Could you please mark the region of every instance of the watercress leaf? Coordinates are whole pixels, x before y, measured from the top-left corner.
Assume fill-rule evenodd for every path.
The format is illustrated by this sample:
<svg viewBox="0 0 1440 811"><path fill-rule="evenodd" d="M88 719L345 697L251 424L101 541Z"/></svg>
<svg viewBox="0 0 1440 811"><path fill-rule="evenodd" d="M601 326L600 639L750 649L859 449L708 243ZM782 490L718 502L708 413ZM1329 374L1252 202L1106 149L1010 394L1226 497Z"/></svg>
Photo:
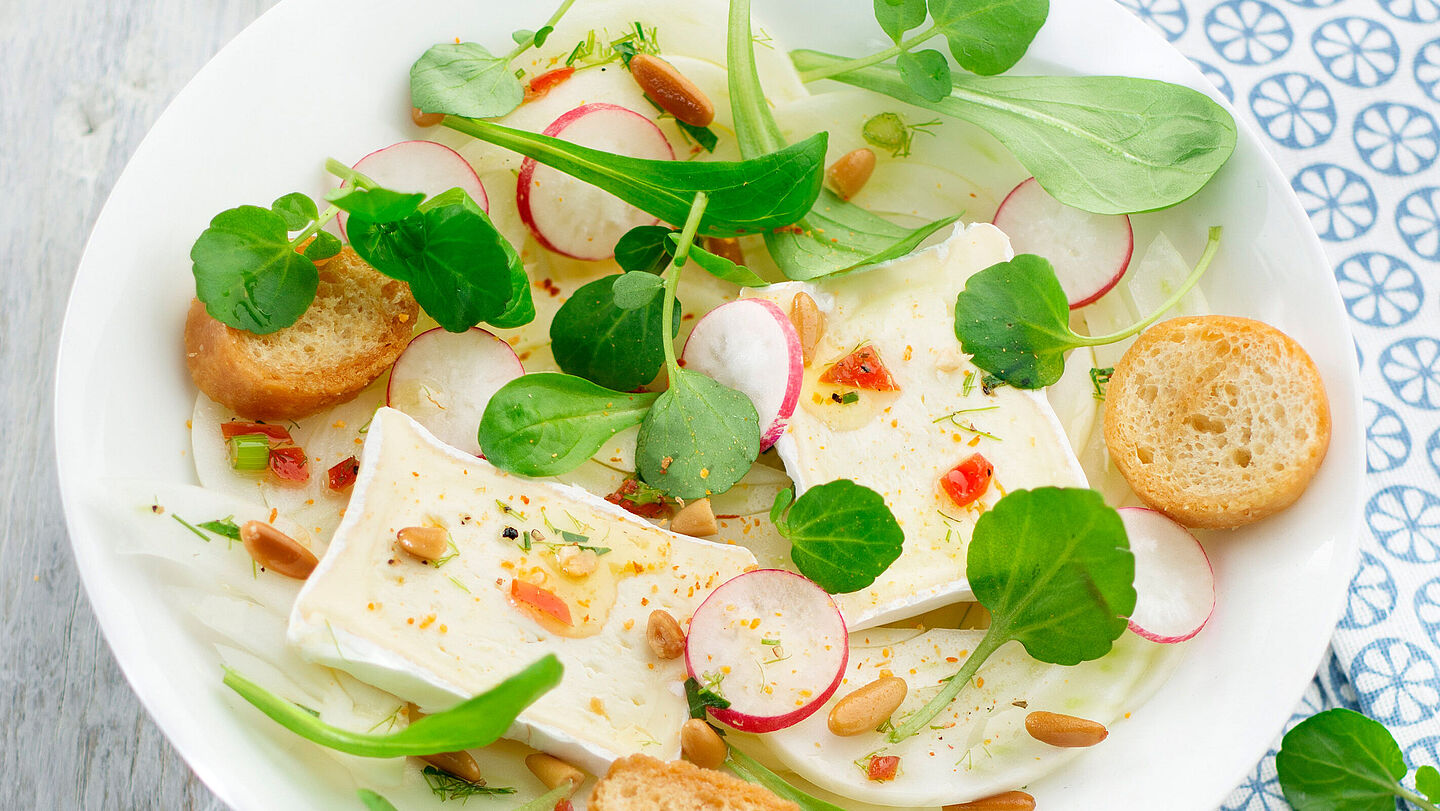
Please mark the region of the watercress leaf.
<svg viewBox="0 0 1440 811"><path fill-rule="evenodd" d="M494 327L505 329L523 326L534 320L536 313L528 276L519 255L507 240L502 239L501 244L507 259L510 281L511 295L504 311L499 315L487 320Z"/></svg>
<svg viewBox="0 0 1440 811"><path fill-rule="evenodd" d="M1417 789L1431 802L1440 803L1440 769L1430 765L1420 766L1417 771L1415 780Z"/></svg>
<svg viewBox="0 0 1440 811"><path fill-rule="evenodd" d="M492 55L480 44L468 43L441 43L431 47L413 65L410 72L411 104L423 112L482 118L503 116L518 107L523 99L523 87L504 59Z"/></svg>
<svg viewBox="0 0 1440 811"><path fill-rule="evenodd" d="M956 301L955 332L964 350L978 367L1019 388L1041 388L1055 383L1064 371L1064 351L1084 341L1069 328L1069 308L1066 296L1048 260L1032 254L1022 254L1009 261L998 263L971 276Z"/></svg>
<svg viewBox="0 0 1440 811"><path fill-rule="evenodd" d="M743 287L766 287L769 283L746 267L735 263L730 260L707 251L699 245L695 245L688 251L688 259L713 276ZM669 236L669 250L673 253L679 246L679 235L672 232Z"/></svg>
<svg viewBox="0 0 1440 811"><path fill-rule="evenodd" d="M948 96L951 89L951 72L950 67L943 54L936 50L929 49L920 51L902 53L895 59L902 78L910 89L927 101L936 102Z"/></svg>
<svg viewBox="0 0 1440 811"><path fill-rule="evenodd" d="M641 424L636 451L637 471L645 482L675 497L689 499L727 492L750 468L759 453L759 425L756 410L747 396L697 372L676 368L671 375L669 388L659 396Z"/></svg>
<svg viewBox="0 0 1440 811"><path fill-rule="evenodd" d="M785 512L794 500L794 489L786 487L777 494L770 511L770 518L773 525L783 534L788 531L785 522Z"/></svg>
<svg viewBox="0 0 1440 811"><path fill-rule="evenodd" d="M313 238L305 248L303 254L306 258L316 261L327 259L339 253L342 248L342 243L336 236L324 231L317 231Z"/></svg>
<svg viewBox="0 0 1440 811"><path fill-rule="evenodd" d="M631 394L609 390L581 378L557 373L538 373L521 376L502 387L487 404L478 429L478 441L487 459L502 470L529 476L557 475L573 469L590 458L614 433L639 423L659 395L654 393Z"/></svg>
<svg viewBox="0 0 1440 811"><path fill-rule="evenodd" d="M1031 657L1046 663L1070 665L1103 657L1126 628L1135 604L1134 559L1120 515L1097 492L1089 489L1050 487L1010 491L977 520L967 555L966 575L977 600L991 611L993 628L1022 643Z"/></svg>
<svg viewBox="0 0 1440 811"><path fill-rule="evenodd" d="M898 43L905 32L917 27L924 22L927 12L925 0L873 0L873 8L876 19L883 31L893 40Z"/></svg>
<svg viewBox="0 0 1440 811"><path fill-rule="evenodd" d="M775 794L798 805L801 811L845 811L838 806L811 796L792 785L751 757L731 745L724 765L733 773L746 781L763 786Z"/></svg>
<svg viewBox="0 0 1440 811"><path fill-rule="evenodd" d="M318 211L315 203L310 197L302 193L296 192L284 195L274 201L271 205L270 209L282 218L288 231L296 231L304 228L318 218Z"/></svg>
<svg viewBox="0 0 1440 811"><path fill-rule="evenodd" d="M599 151L540 134L509 128L490 122L451 116L443 124L457 131L516 152L605 190L667 223L684 223L697 191L707 193L709 200L699 231L700 235L723 237L760 232L789 225L805 214L820 192L827 135L824 131L792 146L741 161L700 161L648 160Z"/></svg>
<svg viewBox="0 0 1440 811"><path fill-rule="evenodd" d="M1286 800L1297 811L1393 811L1406 769L1402 753L1394 738L1383 725L1352 710L1336 708L1311 716L1287 732L1275 760L1279 781Z"/></svg>
<svg viewBox="0 0 1440 811"><path fill-rule="evenodd" d="M658 298L637 309L624 309L616 305L614 286L620 276L612 274L580 287L557 311L550 326L553 356L562 370L615 390L628 391L649 383L655 378L664 362L664 341L678 334L680 303L675 301L671 336L663 335L664 301Z"/></svg>
<svg viewBox="0 0 1440 811"><path fill-rule="evenodd" d="M638 226L625 233L617 242L615 248L615 260L624 271L642 271L657 274L664 270L670 260L670 250L667 245L667 237L674 232L666 226L655 225L651 226Z"/></svg>
<svg viewBox="0 0 1440 811"><path fill-rule="evenodd" d="M360 800L368 811L397 811L394 805L381 795L369 789L361 788L357 793Z"/></svg>
<svg viewBox="0 0 1440 811"><path fill-rule="evenodd" d="M1136 213L1166 208L1186 200L1204 186L1228 160L1237 142L1234 120L1217 102L1190 88L1152 80L1112 76L954 77L950 97L933 103L912 92L894 66L877 65L836 75L833 79L887 95L979 126L1003 143L1050 194L1070 206L1101 214ZM795 65L802 70L837 65L845 58L809 51L791 52Z"/></svg>
<svg viewBox="0 0 1440 811"><path fill-rule="evenodd" d="M632 310L642 308L655 299L664 289L664 281L657 275L640 271L630 271L615 279L612 288L615 305L623 310Z"/></svg>
<svg viewBox="0 0 1440 811"><path fill-rule="evenodd" d="M808 280L871 266L903 256L914 250L929 236L958 220L959 215L940 219L915 229L906 229L860 207L844 201L826 188L806 217L792 227L765 235L766 245L773 259L788 279Z"/></svg>
<svg viewBox="0 0 1440 811"><path fill-rule="evenodd" d="M511 36L513 41L518 45L532 43L536 35L536 31L525 29L519 29L512 32Z"/></svg>
<svg viewBox="0 0 1440 811"><path fill-rule="evenodd" d="M953 56L962 68L980 75L994 75L1008 70L1022 57L1048 16L1049 0L929 0L930 16L946 38Z"/></svg>
<svg viewBox="0 0 1440 811"><path fill-rule="evenodd" d="M215 216L193 245L190 253L197 297L212 317L230 326L259 334L267 334L293 324L306 310L313 300L318 286L318 272L313 262L293 250L284 217L268 209L247 205L224 211Z"/></svg>
<svg viewBox="0 0 1440 811"><path fill-rule="evenodd" d="M900 556L904 539L903 531L878 492L849 480L841 479L810 488L791 505L777 528L791 543L791 557L798 571L831 594L850 593L867 587Z"/></svg>
<svg viewBox="0 0 1440 811"><path fill-rule="evenodd" d="M356 217L375 223L389 223L404 219L415 212L426 197L421 193L403 193L380 187L364 187L349 185L328 191L325 198L337 207Z"/></svg>
<svg viewBox="0 0 1440 811"><path fill-rule="evenodd" d="M427 716L410 724L400 732L381 734L352 732L326 723L300 706L273 693L226 667L224 683L270 718L300 736L335 750L364 757L417 756L482 747L496 741L523 710L562 681L563 666L553 654L548 654L492 688L446 711Z"/></svg>
<svg viewBox="0 0 1440 811"><path fill-rule="evenodd" d="M542 47L554 29L552 25L546 25L533 34L532 41L533 47L538 48Z"/></svg>

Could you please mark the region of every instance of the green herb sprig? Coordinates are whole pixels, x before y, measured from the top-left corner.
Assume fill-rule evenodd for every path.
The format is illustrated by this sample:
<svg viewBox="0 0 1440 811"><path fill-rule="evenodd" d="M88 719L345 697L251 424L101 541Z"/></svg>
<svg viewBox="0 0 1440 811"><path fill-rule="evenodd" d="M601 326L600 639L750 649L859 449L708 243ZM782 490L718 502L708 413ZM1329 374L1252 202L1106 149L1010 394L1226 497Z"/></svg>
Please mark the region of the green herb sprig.
<svg viewBox="0 0 1440 811"><path fill-rule="evenodd" d="M749 782L763 786L775 794L798 805L802 811L845 811L838 806L812 796L795 787L751 757L731 746L723 766L737 776Z"/></svg>
<svg viewBox="0 0 1440 811"><path fill-rule="evenodd" d="M771 518L778 532L791 541L791 557L798 571L832 594L853 592L867 587L899 557L903 550L904 532L879 493L846 478L809 488L798 500L789 487L778 494L771 511Z"/></svg>
<svg viewBox="0 0 1440 811"><path fill-rule="evenodd" d="M501 469L529 476L557 475L573 469L597 452L613 434L639 423L659 395L655 393L632 394L607 389L582 378L558 373L538 373L521 376L502 387L488 402L476 435L487 460Z"/></svg>
<svg viewBox="0 0 1440 811"><path fill-rule="evenodd" d="M1319 713L1298 724L1285 735L1275 761L1279 780L1286 801L1297 811L1394 811L1397 798L1425 811L1440 811L1440 770L1428 765L1420 767L1414 774L1414 790L1403 783L1408 770L1399 745L1383 725L1349 709L1337 708Z"/></svg>

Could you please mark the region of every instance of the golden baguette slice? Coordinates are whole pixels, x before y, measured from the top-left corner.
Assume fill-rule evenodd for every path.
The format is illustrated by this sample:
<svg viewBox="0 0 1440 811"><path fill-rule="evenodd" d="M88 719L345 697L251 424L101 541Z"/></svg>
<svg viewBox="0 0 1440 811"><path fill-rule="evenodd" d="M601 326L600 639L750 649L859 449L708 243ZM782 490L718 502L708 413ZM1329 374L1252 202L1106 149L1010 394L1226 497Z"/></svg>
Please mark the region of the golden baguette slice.
<svg viewBox="0 0 1440 811"><path fill-rule="evenodd" d="M596 786L587 806L592 811L800 811L797 804L780 798L763 787L751 784L725 773L699 767L685 761L664 762L649 756L636 754L615 761L604 778Z"/></svg>
<svg viewBox="0 0 1440 811"><path fill-rule="evenodd" d="M1230 528L1262 519L1292 504L1304 491L1326 455L1332 428L1325 389L1313 361L1293 339L1263 322L1228 316L1170 318L1144 331L1116 365L1106 393L1104 437L1113 461L1139 497L1147 504L1190 528Z"/></svg>
<svg viewBox="0 0 1440 811"><path fill-rule="evenodd" d="M185 328L186 362L196 386L208 396L246 418L269 420L299 419L351 399L388 369L407 345L417 319L418 307L405 283L383 276L347 247L319 267L319 285L313 304L293 325L263 336L233 328L213 319L198 300L192 302Z"/></svg>

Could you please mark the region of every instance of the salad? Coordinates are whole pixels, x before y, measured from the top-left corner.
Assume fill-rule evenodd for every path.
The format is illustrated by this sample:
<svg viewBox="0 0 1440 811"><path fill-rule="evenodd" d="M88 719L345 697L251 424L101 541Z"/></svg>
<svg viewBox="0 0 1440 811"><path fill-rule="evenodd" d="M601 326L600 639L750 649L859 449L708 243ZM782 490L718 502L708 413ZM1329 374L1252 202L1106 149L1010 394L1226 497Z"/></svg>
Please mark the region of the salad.
<svg viewBox="0 0 1440 811"><path fill-rule="evenodd" d="M324 209L303 192L219 214L192 251L199 299L212 319L256 336L290 329L314 303L317 272L346 250L408 287L422 315L398 361L350 400L286 422L236 412L201 393L191 425L200 489L146 490L146 519L182 535L151 534L147 553L181 559L195 572L194 614L220 637L226 684L288 730L330 748L359 785L406 807L434 798L501 795L550 807L633 752L723 767L808 807L931 807L1011 794L1102 740L1175 667L1211 612L1214 586L1200 546L1181 526L1135 504L1096 430L1107 376L1127 341L1165 313L1206 311L1196 287L1222 236L1188 257L1159 234L1138 249L1130 215L1183 203L1223 166L1236 137L1227 113L1193 90L1138 79L1004 77L1045 19L1045 3L1002 3L970 16L941 3L876 3L877 20L896 46L860 60L782 49L752 24L746 1L729 8L656 9L570 2L503 56L471 43L444 43L419 56L410 78L417 138L329 168L338 181ZM943 37L959 68L922 46Z"/></svg>

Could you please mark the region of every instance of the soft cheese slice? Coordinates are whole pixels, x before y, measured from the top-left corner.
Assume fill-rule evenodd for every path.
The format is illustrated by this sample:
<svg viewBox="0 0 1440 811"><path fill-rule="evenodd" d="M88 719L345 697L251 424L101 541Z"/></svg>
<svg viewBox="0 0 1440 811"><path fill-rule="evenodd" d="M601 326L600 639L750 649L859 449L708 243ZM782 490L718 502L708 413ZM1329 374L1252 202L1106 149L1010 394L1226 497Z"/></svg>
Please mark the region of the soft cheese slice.
<svg viewBox="0 0 1440 811"><path fill-rule="evenodd" d="M945 242L873 270L819 283L784 283L755 291L788 311L795 295L803 290L814 298L826 316L824 330L804 379L799 405L776 448L799 490L845 477L880 491L905 531L903 555L867 589L837 597L849 628L860 629L903 618L970 596L964 569L966 547L978 516L1008 490L1046 486L1086 486L1085 477L1050 405L1041 393L1002 387L987 395L981 384L982 374L962 352L954 333L954 304L970 275L1013 255L1007 236L988 223L959 229ZM824 384L819 379L833 363L865 344L875 347L900 389L893 393L877 393ZM994 466L994 479L985 497L966 508L957 507L938 487L941 476L978 451Z"/></svg>
<svg viewBox="0 0 1440 811"><path fill-rule="evenodd" d="M893 745L878 731L850 737L836 737L826 728L829 709L843 696L885 674L904 678L910 688L905 702L892 718L896 723L931 700L984 636L984 630L929 630L878 628L851 634L850 660L844 682L827 705L803 722L763 738L778 759L805 779L849 799L889 806L934 806L968 801L1026 785L1083 753L1084 749L1061 749L1037 742L1025 731L1024 718L1033 709L1079 716L1109 725L1139 705L1146 696L1136 689L1152 683L1147 674L1176 662L1183 645L1160 645L1126 632L1104 658L1072 667L1045 664L1030 658L1016 641L1005 644L989 658L959 697L919 734ZM900 756L899 772L894 781L871 782L861 767L872 756Z"/></svg>
<svg viewBox="0 0 1440 811"><path fill-rule="evenodd" d="M290 620L289 639L307 658L333 666L434 712L489 688L546 653L555 653L566 667L563 683L526 711L507 735L601 774L616 757L642 751L665 759L678 756L678 732L688 714L683 692L684 660L659 661L644 641L650 612L664 608L684 624L712 588L755 565L754 556L742 547L713 544L671 534L577 488L505 474L485 462L445 446L403 413L383 407L371 422L354 496L324 558L297 598ZM401 527L437 524L449 530L456 554L437 568L396 550L396 533ZM575 578L561 572L554 544L577 543L604 550L594 574ZM543 588L563 600L572 618L569 626L511 596L516 580ZM506 539L507 526L520 537Z"/></svg>

